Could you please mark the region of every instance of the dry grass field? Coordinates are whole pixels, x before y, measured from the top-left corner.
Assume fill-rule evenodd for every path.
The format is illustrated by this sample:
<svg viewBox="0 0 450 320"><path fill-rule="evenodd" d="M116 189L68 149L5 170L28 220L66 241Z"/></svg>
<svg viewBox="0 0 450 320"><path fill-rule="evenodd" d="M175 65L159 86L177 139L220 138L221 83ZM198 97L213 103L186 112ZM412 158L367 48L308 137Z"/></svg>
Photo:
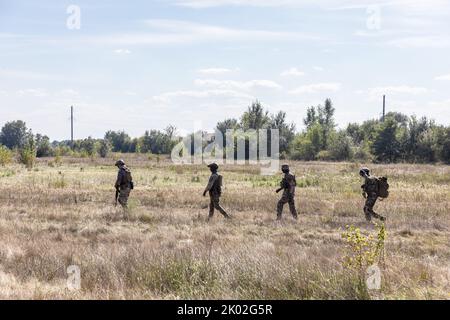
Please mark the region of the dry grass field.
<svg viewBox="0 0 450 320"><path fill-rule="evenodd" d="M331 299L450 299L450 167L437 165L370 165L375 175L387 175L391 186L391 198L377 204L376 211L387 216L387 236L382 271L382 285L379 291L362 290L356 273L344 267L345 242L341 235L348 224L360 227L363 233L375 233L374 225L366 222L362 213L363 199L360 192L359 164L344 163L290 162L298 183L296 200L300 216L296 223L290 216L286 205L282 223L275 222L275 208L279 196L274 191L278 186L280 176L260 177L258 167L226 166L220 169L224 179L223 205L235 218L226 222L219 213L210 223L206 223L208 199L201 196L209 175L206 166L176 166L167 160L150 159L142 155L125 158L132 170L136 186L130 200L130 213L125 217L119 208L114 208L114 183L116 175L113 159L77 159L63 158L59 166L50 159L41 160L31 172L18 164L0 167L0 298L5 299ZM73 291L66 287L68 265L78 265L81 271L81 289Z"/></svg>

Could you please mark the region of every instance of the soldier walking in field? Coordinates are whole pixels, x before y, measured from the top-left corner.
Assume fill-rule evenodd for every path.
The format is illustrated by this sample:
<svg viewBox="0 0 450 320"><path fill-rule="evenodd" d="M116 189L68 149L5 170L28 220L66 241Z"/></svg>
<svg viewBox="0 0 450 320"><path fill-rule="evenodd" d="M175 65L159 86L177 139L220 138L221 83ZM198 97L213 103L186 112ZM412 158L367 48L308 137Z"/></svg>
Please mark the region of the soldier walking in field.
<svg viewBox="0 0 450 320"><path fill-rule="evenodd" d="M221 207L220 202L221 193L222 185L222 176L218 174L218 165L215 163L211 163L213 164L208 165L212 174L211 175L208 184L205 189L203 193L203 197L209 192L210 199L209 212L208 221L213 217L215 208L227 219L231 218L223 208Z"/></svg>
<svg viewBox="0 0 450 320"><path fill-rule="evenodd" d="M116 206L118 201L124 210L128 209L128 199L131 191L134 187L133 183L130 169L126 166L124 160L118 160L115 165L119 168L118 176L115 184L116 192Z"/></svg>
<svg viewBox="0 0 450 320"><path fill-rule="evenodd" d="M385 217L382 216L376 213L373 209L376 202L379 197L383 198L387 198L389 194L388 190L389 186L387 183L387 178L383 177L380 178L370 175L370 170L367 168L362 168L359 173L362 178L364 178L364 183L361 187L363 196L366 200L364 208L365 218L366 216L367 221L371 221L372 217L385 221Z"/></svg>
<svg viewBox="0 0 450 320"><path fill-rule="evenodd" d="M291 174L290 171L289 166L285 164L286 165L282 165L282 172L284 173L284 177L280 183L280 188L276 191L277 193L283 190L282 196L278 203L277 208L277 220L281 220L283 208L286 203L288 203L291 214L297 220L298 216L295 206L295 194L296 182L295 175Z"/></svg>

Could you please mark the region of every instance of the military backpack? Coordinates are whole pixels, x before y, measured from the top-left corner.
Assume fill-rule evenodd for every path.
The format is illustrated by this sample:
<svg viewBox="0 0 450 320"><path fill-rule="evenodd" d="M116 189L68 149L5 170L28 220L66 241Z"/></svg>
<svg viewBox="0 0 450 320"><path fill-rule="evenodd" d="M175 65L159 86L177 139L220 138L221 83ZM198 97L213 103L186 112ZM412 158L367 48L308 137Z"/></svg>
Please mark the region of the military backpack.
<svg viewBox="0 0 450 320"><path fill-rule="evenodd" d="M220 196L222 192L222 188L223 178L222 176L218 174L218 178L215 181L211 189L211 191L219 195Z"/></svg>
<svg viewBox="0 0 450 320"><path fill-rule="evenodd" d="M377 184L377 193L379 197L384 198L388 198L389 194L389 183L388 185L387 177L378 177L376 178Z"/></svg>

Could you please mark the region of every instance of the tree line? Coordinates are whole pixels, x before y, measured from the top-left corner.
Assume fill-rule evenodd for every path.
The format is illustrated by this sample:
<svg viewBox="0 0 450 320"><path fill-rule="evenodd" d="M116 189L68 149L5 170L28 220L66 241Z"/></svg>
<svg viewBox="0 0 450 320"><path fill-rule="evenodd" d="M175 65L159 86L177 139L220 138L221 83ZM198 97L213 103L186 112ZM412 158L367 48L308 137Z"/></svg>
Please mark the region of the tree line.
<svg viewBox="0 0 450 320"><path fill-rule="evenodd" d="M335 109L331 100L327 98L323 104L309 107L303 120L305 128L298 132L294 123L288 122L286 113L282 111L271 115L258 100L253 102L239 118L229 118L217 123L216 128L224 137L227 130L242 131L266 129L278 129L280 137L279 145L281 158L311 161L315 160L332 161L367 161L391 163L400 162L423 163L445 162L450 164L450 127L436 124L434 120L425 117L419 118L395 112L388 113L384 118L367 120L362 123L350 123L344 128L338 129L335 120ZM33 133L22 120L5 123L0 132L0 165L10 161L14 155L27 166L32 166L35 157L77 156L82 157L107 157L110 152L168 154L181 139L176 133L176 128L170 125L164 130L148 130L141 137L133 138L123 131L107 131L103 139L88 138L71 141L50 141L48 136Z"/></svg>

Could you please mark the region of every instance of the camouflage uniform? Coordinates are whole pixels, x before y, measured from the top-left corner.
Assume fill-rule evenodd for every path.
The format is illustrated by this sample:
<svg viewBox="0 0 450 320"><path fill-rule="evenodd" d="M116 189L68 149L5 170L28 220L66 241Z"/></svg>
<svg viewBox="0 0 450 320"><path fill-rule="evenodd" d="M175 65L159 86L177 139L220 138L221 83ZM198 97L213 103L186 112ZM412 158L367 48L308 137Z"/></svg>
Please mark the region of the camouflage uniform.
<svg viewBox="0 0 450 320"><path fill-rule="evenodd" d="M209 213L208 220L212 218L214 214L215 209L219 211L225 218L230 218L226 211L221 207L220 203L221 189L222 185L221 176L214 170L217 170L217 165L211 165L207 167L212 168L212 173L209 179L208 185L205 187L204 196L208 191L210 196Z"/></svg>
<svg viewBox="0 0 450 320"><path fill-rule="evenodd" d="M282 215L283 208L286 203L288 203L291 214L297 220L298 216L295 206L295 199L294 201L295 195L296 181L295 176L287 171L284 176L280 184L280 185L284 190L281 198L278 203L277 208L277 219L280 220Z"/></svg>
<svg viewBox="0 0 450 320"><path fill-rule="evenodd" d="M132 181L131 172L128 167L127 168L125 164L119 166L119 170L117 179L115 185L116 190L119 190L119 195L118 200L121 205L124 209L126 209L128 205L128 200L130 193L132 189Z"/></svg>
<svg viewBox="0 0 450 320"><path fill-rule="evenodd" d="M363 191L363 195L366 199L364 209L365 217L370 222L372 217L379 219L383 221L385 220L385 218L376 213L373 209L376 202L378 198L378 188L376 179L367 175L363 178L365 178L365 183L361 187Z"/></svg>

